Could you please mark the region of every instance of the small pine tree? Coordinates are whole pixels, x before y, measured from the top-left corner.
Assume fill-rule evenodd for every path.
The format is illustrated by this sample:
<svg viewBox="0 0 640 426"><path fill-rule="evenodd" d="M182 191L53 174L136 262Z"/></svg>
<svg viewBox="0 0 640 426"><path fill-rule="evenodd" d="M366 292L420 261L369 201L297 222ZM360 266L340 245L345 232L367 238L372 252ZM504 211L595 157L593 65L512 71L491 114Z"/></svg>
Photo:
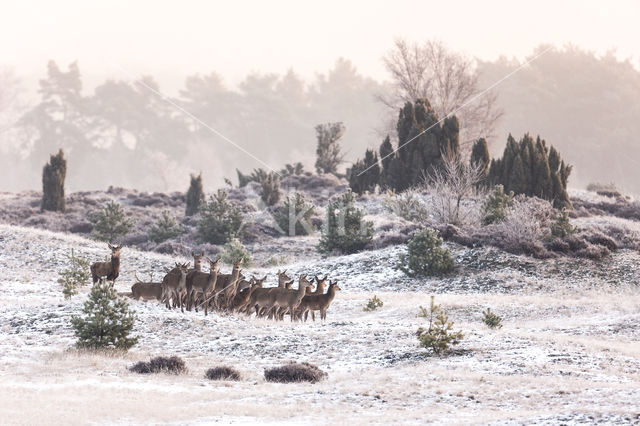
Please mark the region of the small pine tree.
<svg viewBox="0 0 640 426"><path fill-rule="evenodd" d="M226 191L220 189L215 195L211 196L208 202L203 203L200 210L200 220L198 224L198 228L201 238L206 242L214 244L223 244L238 235L242 225L242 214L239 208L235 206L228 200Z"/></svg>
<svg viewBox="0 0 640 426"><path fill-rule="evenodd" d="M364 215L364 211L355 207L355 196L350 190L337 199L328 203L326 219L322 230L322 234L318 249L320 253L328 254L336 250L347 254L356 252L361 250L370 242L373 237L373 222L363 220Z"/></svg>
<svg viewBox="0 0 640 426"><path fill-rule="evenodd" d="M69 299L74 295L78 294L78 288L86 285L90 282L91 275L89 271L90 262L85 258L75 256L73 247L70 255L65 255L69 260L70 263L68 268L59 273L59 278L57 282L62 285L63 294L65 299Z"/></svg>
<svg viewBox="0 0 640 426"><path fill-rule="evenodd" d="M44 166L42 175L43 189L43 195L41 205L41 211L54 211L65 212L66 208L66 204L64 190L64 183L66 175L67 163L62 149L60 149L57 155L50 155L50 161Z"/></svg>
<svg viewBox="0 0 640 426"><path fill-rule="evenodd" d="M316 153L317 157L315 165L317 173L329 173L336 174L337 168L342 161L344 156L341 152L341 148L339 142L345 131L345 127L342 122L336 122L317 125L315 128L317 136L317 148Z"/></svg>
<svg viewBox="0 0 640 426"><path fill-rule="evenodd" d="M171 212L164 210L161 216L158 220L149 230L148 235L150 240L157 243L163 242L169 239L175 238L183 233L183 229L181 225L177 223L174 217L169 213Z"/></svg>
<svg viewBox="0 0 640 426"><path fill-rule="evenodd" d="M261 198L264 203L268 206L272 206L278 203L280 199L281 195L280 190L280 177L273 172L270 172L262 183L262 187Z"/></svg>
<svg viewBox="0 0 640 426"><path fill-rule="evenodd" d="M287 196L282 206L273 210L274 219L280 228L289 236L302 235L308 235L314 232L315 228L311 222L311 218L315 212L315 207L312 202L307 202L302 194L296 192L295 199Z"/></svg>
<svg viewBox="0 0 640 426"><path fill-rule="evenodd" d="M186 195L186 207L185 216L191 216L195 215L198 211L205 198L203 188L202 173L197 176L193 175L190 176L191 179L189 188Z"/></svg>
<svg viewBox="0 0 640 426"><path fill-rule="evenodd" d="M226 243L223 247L221 254L221 259L224 263L229 264L233 264L233 262L241 258L243 259L242 266L247 267L251 265L252 261L250 253L242 243L241 241L236 238L232 238L231 240Z"/></svg>
<svg viewBox="0 0 640 426"><path fill-rule="evenodd" d="M554 237L563 238L576 232L577 228L571 225L567 210L563 208L560 215L556 221L551 224L551 232Z"/></svg>
<svg viewBox="0 0 640 426"><path fill-rule="evenodd" d="M437 231L430 229L426 229L416 235L408 242L408 254L400 254L398 268L410 276L425 276L450 272L454 269L455 263L450 251L442 246L443 242Z"/></svg>
<svg viewBox="0 0 640 426"><path fill-rule="evenodd" d="M102 280L93 286L82 311L83 316L72 316L71 321L75 334L78 339L77 346L81 348L92 349L114 349L127 350L137 343L137 337L128 337L132 330L136 317L134 312L130 311L128 303L119 297L115 289L110 282Z"/></svg>
<svg viewBox="0 0 640 426"><path fill-rule="evenodd" d="M375 295L370 299L369 300L367 304L363 309L363 311L367 312L371 312L384 305L383 301L380 299Z"/></svg>
<svg viewBox="0 0 640 426"><path fill-rule="evenodd" d="M109 201L98 213L90 218L94 226L94 235L96 239L111 243L115 240L129 233L133 226L133 221L127 218L124 210L120 204L114 201Z"/></svg>
<svg viewBox="0 0 640 426"><path fill-rule="evenodd" d="M487 310L483 312L483 323L489 327L491 329L498 329L502 328L502 317L492 312L491 312L490 308L487 308Z"/></svg>
<svg viewBox="0 0 640 426"><path fill-rule="evenodd" d="M489 194L482 208L482 224L487 225L503 221L505 218L508 207L512 205L514 193L504 194L504 189L502 185L496 185L492 193Z"/></svg>
<svg viewBox="0 0 640 426"><path fill-rule="evenodd" d="M453 332L454 323L449 320L445 312L439 305L435 305L435 297L431 296L430 310L428 311L429 325L427 329L420 327L417 332L417 336L421 346L432 351L435 355L440 355L449 351L452 346L460 343L464 336L461 331ZM421 307L424 313L427 310Z"/></svg>

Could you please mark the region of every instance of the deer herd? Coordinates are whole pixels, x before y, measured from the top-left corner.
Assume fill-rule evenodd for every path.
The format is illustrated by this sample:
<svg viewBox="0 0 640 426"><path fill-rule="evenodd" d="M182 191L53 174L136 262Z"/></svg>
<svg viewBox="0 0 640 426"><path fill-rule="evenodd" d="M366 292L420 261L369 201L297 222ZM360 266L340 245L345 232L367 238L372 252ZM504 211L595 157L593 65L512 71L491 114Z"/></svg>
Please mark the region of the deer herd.
<svg viewBox="0 0 640 426"><path fill-rule="evenodd" d="M252 276L248 281L241 271L242 258L235 261L230 274L220 273L219 266L220 259L212 260L203 253L193 253L193 268L188 263L176 263L172 269L167 269L161 282L153 282L153 276L146 282L139 279L135 272L136 282L131 288L131 297L137 300L158 300L169 309L180 308L180 312L203 309L206 316L210 310L243 313L282 321L288 313L292 321L307 320L310 312L313 321L317 311L320 315L320 319L325 320L327 311L340 288L337 281L328 281L328 276L311 278L304 274L299 275L297 289L293 289L294 279L287 275L286 270L277 272L277 287L264 287L267 276L260 278ZM118 276L120 269L120 251L122 246L109 245L111 252L111 260L107 262L96 262L91 265L93 283L104 277L113 283ZM207 272L203 271L203 262L206 258L209 267Z"/></svg>

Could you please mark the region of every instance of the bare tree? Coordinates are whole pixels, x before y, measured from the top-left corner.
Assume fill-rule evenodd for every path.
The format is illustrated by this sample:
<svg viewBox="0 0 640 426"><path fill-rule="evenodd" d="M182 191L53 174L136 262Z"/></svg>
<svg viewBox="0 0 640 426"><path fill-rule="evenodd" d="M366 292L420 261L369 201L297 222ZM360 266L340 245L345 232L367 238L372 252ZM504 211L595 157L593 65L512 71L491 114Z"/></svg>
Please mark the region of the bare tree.
<svg viewBox="0 0 640 426"><path fill-rule="evenodd" d="M502 113L497 106L497 95L489 91L473 99L482 92L478 82L479 77L474 60L463 55L450 50L441 41L428 41L422 44L408 42L403 39L397 39L393 47L383 58L383 62L392 79L392 85L390 93L378 96L379 100L395 111L407 102L414 102L420 98L428 100L438 116L442 118L454 112L461 122L461 145L466 152L472 142L482 137L489 139L493 136L496 124Z"/></svg>
<svg viewBox="0 0 640 426"><path fill-rule="evenodd" d="M467 209L463 202L472 197L476 192L477 185L484 177L483 164L465 164L459 154L443 153L441 166L434 169L424 177L424 185L431 194L432 208L437 220L441 223L460 225L469 222L474 214L477 214L477 206L471 206Z"/></svg>

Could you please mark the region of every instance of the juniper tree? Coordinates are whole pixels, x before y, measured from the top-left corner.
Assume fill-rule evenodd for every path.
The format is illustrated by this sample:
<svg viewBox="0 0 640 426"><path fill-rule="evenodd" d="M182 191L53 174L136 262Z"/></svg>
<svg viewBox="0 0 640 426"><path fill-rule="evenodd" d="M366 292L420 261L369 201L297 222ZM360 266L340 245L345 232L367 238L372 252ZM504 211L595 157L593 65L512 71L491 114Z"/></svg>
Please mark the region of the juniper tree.
<svg viewBox="0 0 640 426"><path fill-rule="evenodd" d="M262 187L261 198L264 203L268 206L272 206L278 203L281 195L280 190L280 177L273 172L270 172L266 177L262 183Z"/></svg>
<svg viewBox="0 0 640 426"><path fill-rule="evenodd" d="M92 286L89 297L84 305L81 316L72 316L71 321L75 334L78 339L77 346L81 348L94 349L116 349L127 350L137 343L137 337L128 337L133 328L136 316L134 312L130 311L128 303L119 297L115 289L110 282L102 280Z"/></svg>
<svg viewBox="0 0 640 426"><path fill-rule="evenodd" d="M50 155L50 161L44 166L42 175L43 189L43 195L41 205L41 210L56 211L65 212L66 208L66 204L64 190L64 183L66 175L67 163L62 149L60 149L57 155Z"/></svg>
<svg viewBox="0 0 640 426"><path fill-rule="evenodd" d="M317 157L315 165L317 173L329 173L336 174L338 165L343 161L344 156L341 152L341 148L339 142L345 131L345 125L341 122L328 123L315 126L317 137L317 146L316 153Z"/></svg>
<svg viewBox="0 0 640 426"><path fill-rule="evenodd" d="M361 194L366 191L372 192L380 181L380 166L379 166L377 153L372 150L366 150L364 160L357 160L352 167L349 174L349 184L351 189L356 193Z"/></svg>
<svg viewBox="0 0 640 426"><path fill-rule="evenodd" d="M203 189L203 185L202 174L196 175L191 175L190 187L189 188L186 195L186 207L185 216L191 216L196 214L205 198Z"/></svg>
<svg viewBox="0 0 640 426"><path fill-rule="evenodd" d="M487 142L484 138L479 138L474 144L471 152L470 163L473 165L482 165L482 173L481 178L480 185L485 185L488 177L490 161L491 161Z"/></svg>

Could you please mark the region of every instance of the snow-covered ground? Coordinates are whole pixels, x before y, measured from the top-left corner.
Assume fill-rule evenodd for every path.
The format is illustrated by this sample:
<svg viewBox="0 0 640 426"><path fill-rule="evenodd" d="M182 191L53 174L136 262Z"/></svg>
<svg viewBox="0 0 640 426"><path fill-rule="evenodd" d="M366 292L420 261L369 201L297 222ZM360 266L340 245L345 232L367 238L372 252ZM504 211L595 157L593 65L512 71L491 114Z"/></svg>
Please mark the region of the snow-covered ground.
<svg viewBox="0 0 640 426"><path fill-rule="evenodd" d="M341 289L324 323L277 322L240 316L171 311L154 302L130 301L138 316L134 332L141 340L126 356L73 350L74 339L68 318L80 310L89 289L65 302L56 275L65 265L69 251L97 260L108 254L105 244L70 235L0 224L0 415L2 424L149 423L197 424L220 421L226 423L411 423L500 424L563 423L640 423L640 254L622 249L603 262L568 258L540 261L491 249L468 249L451 245L459 269L449 277L425 280L409 279L393 268L401 247L393 247L325 260L317 256L285 266L291 274L326 274L339 281ZM425 321L417 316L420 305L427 306L433 293L465 336L455 355L441 358L428 356L417 344L415 332ZM159 278L163 267L183 259L125 248L122 253L122 273L115 286L123 293L129 290L135 270L141 278L154 270ZM290 360L309 361L329 373L328 380L315 384L275 384L264 381L263 370ZM178 355L186 361L189 371L185 376L133 374L126 369L136 361L159 355ZM240 382L211 382L204 378L205 369L222 364L235 366L244 375ZM490 331L481 321L482 311L489 307L504 318L502 330ZM382 309L364 313L363 306L375 294L385 302ZM250 269L257 274L267 273L273 286L276 269Z"/></svg>

